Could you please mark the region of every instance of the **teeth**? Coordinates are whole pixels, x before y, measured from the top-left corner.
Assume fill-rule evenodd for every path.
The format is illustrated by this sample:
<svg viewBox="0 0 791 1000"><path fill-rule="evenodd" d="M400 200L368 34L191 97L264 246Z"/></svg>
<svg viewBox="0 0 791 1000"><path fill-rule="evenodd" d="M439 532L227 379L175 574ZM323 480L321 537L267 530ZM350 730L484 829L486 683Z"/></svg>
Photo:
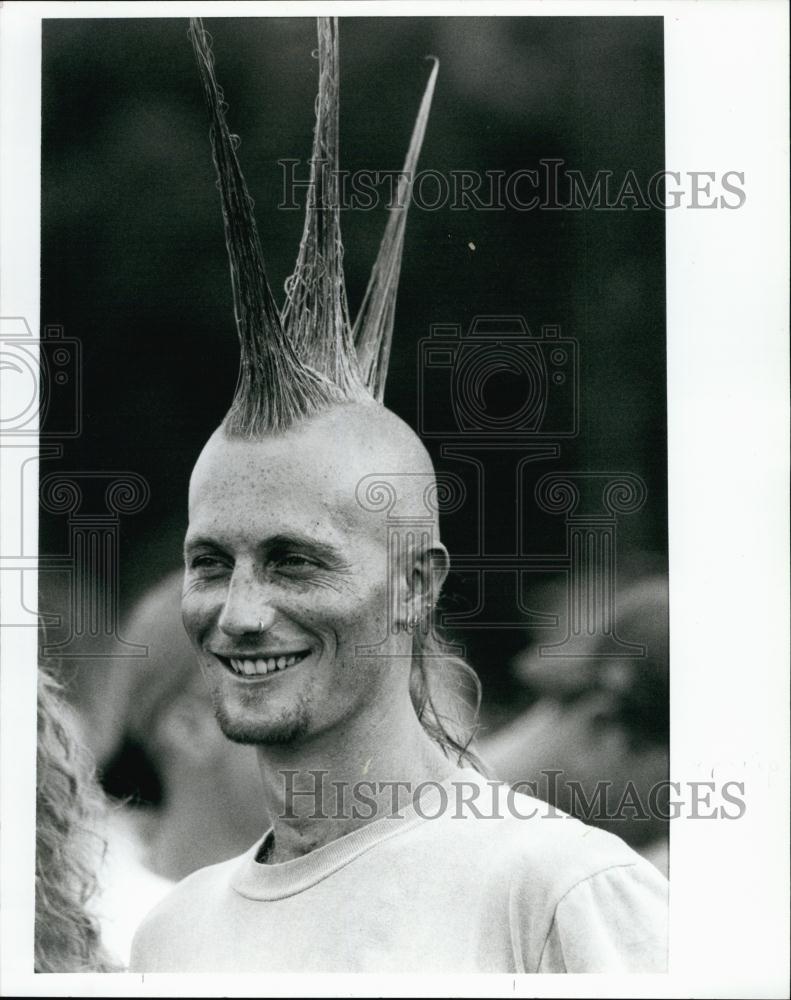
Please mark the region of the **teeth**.
<svg viewBox="0 0 791 1000"><path fill-rule="evenodd" d="M292 666L303 658L305 654L291 654L286 656L255 659L243 658L231 658L230 662L235 672L246 675L263 675Z"/></svg>

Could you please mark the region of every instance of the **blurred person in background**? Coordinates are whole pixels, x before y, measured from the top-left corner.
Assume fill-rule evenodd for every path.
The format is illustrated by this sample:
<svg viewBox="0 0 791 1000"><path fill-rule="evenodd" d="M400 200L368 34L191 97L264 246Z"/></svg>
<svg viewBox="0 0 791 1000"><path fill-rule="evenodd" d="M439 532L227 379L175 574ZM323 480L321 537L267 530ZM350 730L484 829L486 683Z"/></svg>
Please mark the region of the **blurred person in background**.
<svg viewBox="0 0 791 1000"><path fill-rule="evenodd" d="M124 661L130 677L127 718L123 738L142 749L153 765L160 788L159 805L154 809L139 806L138 812L150 815L141 823L145 828L145 861L150 870L169 880L179 880L202 866L227 859L245 849L266 828L258 791L260 777L254 750L228 742L217 727L207 685L181 621L182 571L173 572L158 582L137 602L124 628L125 638L148 645L149 655L144 661Z"/></svg>
<svg viewBox="0 0 791 1000"><path fill-rule="evenodd" d="M124 648L117 635L107 634L106 624L95 615L97 605L106 603L107 590L103 581L93 575L74 580L72 570L44 566L39 567L37 601L41 630L39 634L39 657L41 665L62 686L62 695L72 712L75 723L80 729L80 737L96 764L101 781L104 764L117 751L127 709L127 677L124 671L115 668L120 661L115 658Z"/></svg>
<svg viewBox="0 0 791 1000"><path fill-rule="evenodd" d="M182 573L177 571L156 582L135 605L120 630L126 641L148 646L148 656L143 659L118 658L112 669L123 692L125 715L117 736L117 751L105 766L105 785L121 798L109 817L107 861L103 870L104 893L102 913L106 937L128 963L135 927L174 883L201 867L236 855L258 836L266 824L257 790L259 776L254 751L228 743L217 729L209 693L181 623L180 604Z"/></svg>
<svg viewBox="0 0 791 1000"><path fill-rule="evenodd" d="M539 793L560 809L617 834L664 873L668 874L667 821L648 810L649 790L667 778L669 757L668 604L666 577L655 574L627 586L617 605L617 625L620 638L646 647L645 658L603 656L597 637L591 637L589 657L569 658L545 656L538 651L545 638L531 646L512 661L514 675L538 697L529 708L480 741L479 752L494 775L510 784L533 781ZM607 807L601 811L593 798L599 783L607 782ZM559 612L566 590L550 588L548 599ZM573 796L568 782L578 782L591 808L586 810L581 796ZM630 789L635 789L640 805L635 804Z"/></svg>
<svg viewBox="0 0 791 1000"><path fill-rule="evenodd" d="M127 965L133 933L144 916L176 882L198 868L236 855L258 836L266 825L258 792L259 775L254 751L228 742L217 728L208 690L183 628L180 610L182 571L174 571L153 584L123 617L115 644L102 659L83 657L51 663L61 680L74 728L97 762L100 780L111 801L100 819L107 849L96 874L102 890L94 907L106 946ZM47 629L49 643L69 634L71 610L67 581L59 574L41 574L40 607L62 619L59 627ZM131 643L148 648L147 656L133 658L127 655Z"/></svg>
<svg viewBox="0 0 791 1000"><path fill-rule="evenodd" d="M122 966L128 965L131 937L137 922L173 883L152 873L142 861L144 846L128 809L114 797L107 781L107 768L123 744L133 676L130 664L135 662L119 654L131 652L119 639L118 634L108 635L91 615L94 596L107 597L103 582L97 578L74 580L68 572L44 569L39 575L38 608L43 627L40 636L40 658L49 675L56 678L61 694L61 712L67 714L70 731L84 748L87 756L95 763L96 775L102 787L96 789L103 807L93 811L91 821L95 843L103 846L93 859L92 876L97 888L89 904L91 919L99 929L104 944Z"/></svg>
<svg viewBox="0 0 791 1000"><path fill-rule="evenodd" d="M36 854L35 879L34 970L43 973L100 972L120 971L120 967L103 942L100 924L94 912L97 890L97 868L102 858L103 842L97 831L106 804L96 782L90 756L79 742L72 714L55 679L43 669L39 669L37 699L38 721L36 793Z"/></svg>

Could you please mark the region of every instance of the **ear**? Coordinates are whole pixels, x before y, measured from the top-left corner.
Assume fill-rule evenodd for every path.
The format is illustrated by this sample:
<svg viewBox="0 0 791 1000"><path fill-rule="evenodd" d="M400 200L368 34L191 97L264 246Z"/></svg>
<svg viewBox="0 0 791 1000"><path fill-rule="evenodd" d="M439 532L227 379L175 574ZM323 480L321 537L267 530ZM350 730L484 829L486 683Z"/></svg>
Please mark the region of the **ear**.
<svg viewBox="0 0 791 1000"><path fill-rule="evenodd" d="M415 550L410 568L409 593L408 601L410 613L421 620L425 618L430 608L436 604L449 571L450 562L447 550L443 544L437 540L428 548Z"/></svg>

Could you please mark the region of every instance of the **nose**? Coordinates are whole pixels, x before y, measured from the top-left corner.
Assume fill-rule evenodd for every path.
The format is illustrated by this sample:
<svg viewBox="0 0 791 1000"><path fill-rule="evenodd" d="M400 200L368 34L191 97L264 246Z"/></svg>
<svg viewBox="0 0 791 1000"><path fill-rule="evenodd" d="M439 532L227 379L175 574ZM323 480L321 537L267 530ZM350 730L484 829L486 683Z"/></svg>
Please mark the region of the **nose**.
<svg viewBox="0 0 791 1000"><path fill-rule="evenodd" d="M267 585L255 579L254 573L237 565L234 570L218 622L219 629L229 636L236 637L264 632L271 627L276 617Z"/></svg>

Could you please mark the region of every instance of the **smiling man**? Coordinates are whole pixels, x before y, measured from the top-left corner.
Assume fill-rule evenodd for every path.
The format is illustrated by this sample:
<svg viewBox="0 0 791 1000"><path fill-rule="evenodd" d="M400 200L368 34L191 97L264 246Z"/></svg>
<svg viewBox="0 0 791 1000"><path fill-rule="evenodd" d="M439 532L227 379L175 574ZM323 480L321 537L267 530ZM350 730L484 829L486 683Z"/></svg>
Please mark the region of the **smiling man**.
<svg viewBox="0 0 791 1000"><path fill-rule="evenodd" d="M254 442L230 438L222 428L209 441L194 470L190 490L190 525L185 546L186 571L182 607L184 621L211 688L219 724L229 738L258 745L268 813L276 818L269 860L285 860L304 852L306 843L325 840L333 823L337 834L354 824L354 817L325 818L313 829L277 822L285 812L283 770L304 775L323 767L348 788L368 775L405 779L412 785L448 777L454 769L438 742L430 737L417 715L412 680L416 620L423 618L447 571L447 555L438 538L429 549L414 548L399 568L392 559L386 520L381 512L368 511L357 501L357 485L379 462L392 469L401 464L423 486L430 462L419 441L397 417L373 401L338 405L283 432ZM360 651L379 644L375 656ZM410 502L402 483L402 503Z"/></svg>
<svg viewBox="0 0 791 1000"><path fill-rule="evenodd" d="M392 743L411 752L416 738L427 745L435 759L442 758L419 724L409 693L413 636L407 623L420 617L447 572L447 554L437 538L429 550L413 549L408 568L393 580L386 522L381 512L368 511L357 500L357 485L377 466L407 469L423 488L431 460L407 426L373 399L367 403L338 404L319 415L257 441L233 438L220 428L208 442L194 470L190 488L190 524L185 546L186 573L182 607L184 620L211 685L219 724L231 739L274 747L327 739L329 750L341 731L348 746L354 746L359 733L361 754L374 752L364 733L382 733L396 725ZM385 639L375 658L358 654L359 649Z"/></svg>
<svg viewBox="0 0 791 1000"><path fill-rule="evenodd" d="M337 143L337 25L319 20L319 90L311 193L302 244L285 308L278 312L266 281L258 235L217 86L208 41L199 22L193 25L193 40L210 109L242 355L237 392L226 419L204 448L191 478L182 609L184 622L210 687L219 724L229 739L256 745L269 828L244 856L196 872L177 886L138 929L132 959L133 971L555 972L662 971L665 966L666 882L615 836L590 829L531 798L486 780L476 768L461 721L452 719L452 693L470 669L444 652L434 632L433 613L449 566L436 518L425 524L426 496L436 492L430 458L412 430L382 405L407 204L407 187L399 193L358 319L352 327L346 306L333 175ZM384 504L361 503L360 487L372 474L403 511L405 528L395 535ZM403 172L414 171L436 75L434 66Z"/></svg>

